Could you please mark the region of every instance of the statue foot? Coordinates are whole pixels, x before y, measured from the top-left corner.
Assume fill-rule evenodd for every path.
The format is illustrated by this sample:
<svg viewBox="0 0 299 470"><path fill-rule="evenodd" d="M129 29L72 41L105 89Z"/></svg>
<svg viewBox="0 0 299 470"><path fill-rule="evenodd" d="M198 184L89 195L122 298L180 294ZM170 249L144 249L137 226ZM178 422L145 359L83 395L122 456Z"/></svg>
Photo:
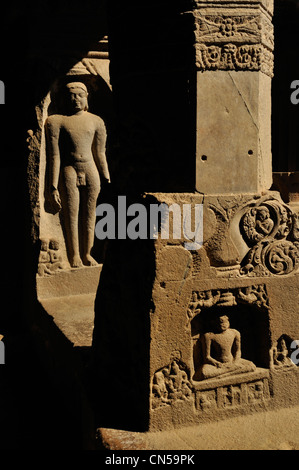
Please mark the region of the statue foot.
<svg viewBox="0 0 299 470"><path fill-rule="evenodd" d="M81 256L74 256L72 260L71 261L71 267L76 268L82 267L83 265L82 261L80 257Z"/></svg>
<svg viewBox="0 0 299 470"><path fill-rule="evenodd" d="M98 266L98 264L96 260L90 255L86 255L84 258L84 265L89 266Z"/></svg>

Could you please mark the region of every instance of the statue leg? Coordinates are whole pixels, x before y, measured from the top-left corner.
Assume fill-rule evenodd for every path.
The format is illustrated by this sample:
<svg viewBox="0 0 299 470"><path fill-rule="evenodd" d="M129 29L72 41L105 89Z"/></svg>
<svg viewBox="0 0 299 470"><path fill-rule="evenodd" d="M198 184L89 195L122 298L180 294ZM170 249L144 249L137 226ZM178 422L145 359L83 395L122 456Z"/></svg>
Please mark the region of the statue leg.
<svg viewBox="0 0 299 470"><path fill-rule="evenodd" d="M221 368L217 368L217 367L210 364L204 364L201 369L200 376L201 376L201 380L209 379L212 378L217 377L223 374L223 369Z"/></svg>
<svg viewBox="0 0 299 470"><path fill-rule="evenodd" d="M209 364L203 364L201 371L201 380L206 379L217 377L224 377L232 375L236 375L242 373L251 372L256 369L255 365L250 361L243 359L241 359L235 363L223 364L223 366L219 368Z"/></svg>
<svg viewBox="0 0 299 470"><path fill-rule="evenodd" d="M63 200L63 216L65 228L65 233L67 244L69 260L72 267L78 267L82 266L82 261L80 257L79 244L78 224L79 210L79 191L77 185L77 174L74 168L70 166L66 166L63 171L64 175L63 190L62 194Z"/></svg>
<svg viewBox="0 0 299 470"><path fill-rule="evenodd" d="M96 210L97 200L100 190L100 179L96 169L90 168L92 169L86 172L87 180L87 184L82 190L82 246L81 244L82 252L82 258L84 265L91 266L95 266L98 264L95 259L91 255L91 251L93 247L94 243L94 239L96 216Z"/></svg>

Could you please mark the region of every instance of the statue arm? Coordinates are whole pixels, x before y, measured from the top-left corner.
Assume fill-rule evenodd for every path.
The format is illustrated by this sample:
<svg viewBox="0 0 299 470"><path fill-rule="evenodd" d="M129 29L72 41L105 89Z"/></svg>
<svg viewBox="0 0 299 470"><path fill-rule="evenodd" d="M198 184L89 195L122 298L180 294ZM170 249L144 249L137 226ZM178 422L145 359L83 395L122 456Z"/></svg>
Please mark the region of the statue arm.
<svg viewBox="0 0 299 470"><path fill-rule="evenodd" d="M49 158L50 170L50 190L58 209L61 209L61 202L58 190L58 185L60 170L60 158L59 141L59 137L60 127L57 121L54 116L47 119L45 126L46 133L47 149Z"/></svg>
<svg viewBox="0 0 299 470"><path fill-rule="evenodd" d="M60 157L59 142L58 144L59 138L59 125L55 119L50 117L46 122L45 126L46 132L47 147L49 158L50 167L51 173L50 180L51 190L58 188L58 184L60 169Z"/></svg>
<svg viewBox="0 0 299 470"><path fill-rule="evenodd" d="M93 153L94 159L101 177L105 179L108 182L110 182L110 175L107 162L106 155L106 145L107 135L104 123L99 122L96 128L95 135L93 143Z"/></svg>
<svg viewBox="0 0 299 470"><path fill-rule="evenodd" d="M234 360L236 361L240 359L241 359L241 337L240 333L236 330L235 331L234 349Z"/></svg>
<svg viewBox="0 0 299 470"><path fill-rule="evenodd" d="M202 345L203 345L202 349L203 353L203 363L206 364L210 364L214 366L219 367L221 366L221 363L215 359L211 356L211 339L209 334L204 334L203 337Z"/></svg>

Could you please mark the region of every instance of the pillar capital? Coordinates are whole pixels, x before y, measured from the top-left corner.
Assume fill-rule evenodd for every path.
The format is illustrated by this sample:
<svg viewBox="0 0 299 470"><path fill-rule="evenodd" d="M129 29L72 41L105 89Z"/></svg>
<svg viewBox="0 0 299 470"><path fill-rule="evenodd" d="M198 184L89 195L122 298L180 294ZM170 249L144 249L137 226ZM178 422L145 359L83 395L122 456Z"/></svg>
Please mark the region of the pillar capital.
<svg viewBox="0 0 299 470"><path fill-rule="evenodd" d="M271 2L260 1L244 2L234 1L227 3L220 0L213 2L209 1L203 2L197 2L194 10L195 24L196 64L197 69L202 71L209 70L239 70L260 71L272 77L273 73L273 53L274 43L273 26L271 20Z"/></svg>

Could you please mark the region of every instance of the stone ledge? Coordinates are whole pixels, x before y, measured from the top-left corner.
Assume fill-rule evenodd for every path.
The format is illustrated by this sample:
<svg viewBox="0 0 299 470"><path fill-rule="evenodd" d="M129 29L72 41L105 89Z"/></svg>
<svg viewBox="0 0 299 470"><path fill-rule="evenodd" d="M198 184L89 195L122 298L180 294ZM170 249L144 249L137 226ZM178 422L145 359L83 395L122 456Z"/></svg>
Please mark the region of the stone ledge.
<svg viewBox="0 0 299 470"><path fill-rule="evenodd" d="M95 294L97 289L102 268L102 264L94 267L85 267L63 271L59 271L51 276L45 276L43 277L37 276L36 283L38 299L41 300L51 298L71 295L88 294L90 293Z"/></svg>
<svg viewBox="0 0 299 470"><path fill-rule="evenodd" d="M298 432L299 422L299 406L295 407L256 413L235 417L220 421L160 432L152 432L140 433L122 430L103 428L98 429L97 438L100 449L119 450L202 450L299 450L299 436Z"/></svg>

